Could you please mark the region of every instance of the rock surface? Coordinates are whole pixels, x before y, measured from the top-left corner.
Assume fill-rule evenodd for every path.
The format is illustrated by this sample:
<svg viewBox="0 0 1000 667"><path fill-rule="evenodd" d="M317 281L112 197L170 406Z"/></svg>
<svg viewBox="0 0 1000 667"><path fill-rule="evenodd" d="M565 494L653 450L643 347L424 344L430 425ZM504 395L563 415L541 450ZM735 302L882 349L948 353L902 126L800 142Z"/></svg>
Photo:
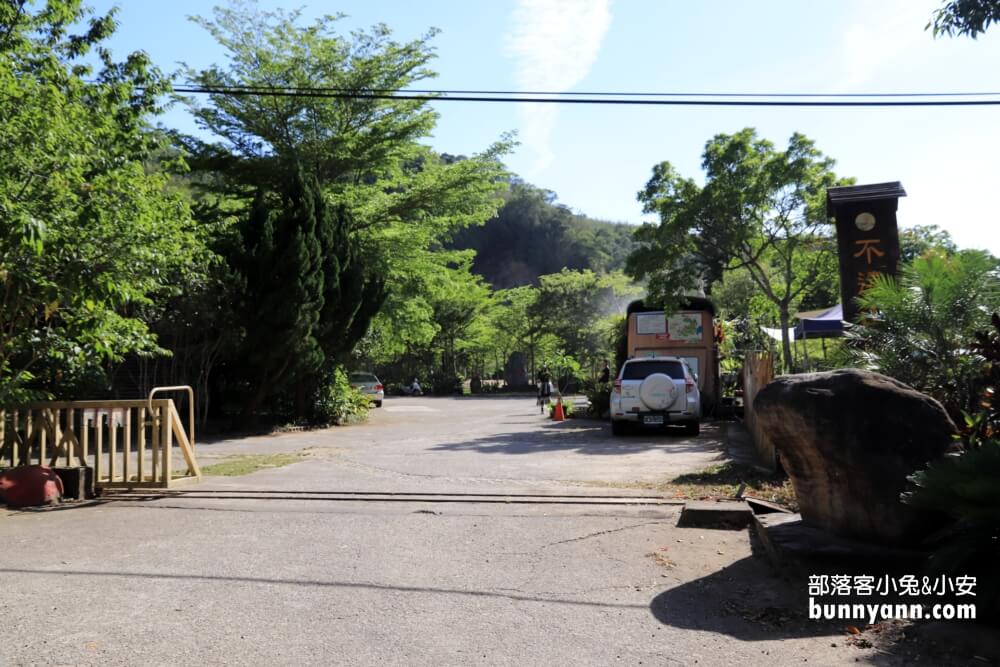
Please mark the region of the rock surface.
<svg viewBox="0 0 1000 667"><path fill-rule="evenodd" d="M901 545L927 534L937 526L927 515L901 503L899 497L906 486L906 476L947 452L956 428L939 402L890 377L855 369L844 369L831 372L781 376L763 388L752 403L759 423L777 449L783 467L791 478L804 521L838 536L887 545Z"/></svg>

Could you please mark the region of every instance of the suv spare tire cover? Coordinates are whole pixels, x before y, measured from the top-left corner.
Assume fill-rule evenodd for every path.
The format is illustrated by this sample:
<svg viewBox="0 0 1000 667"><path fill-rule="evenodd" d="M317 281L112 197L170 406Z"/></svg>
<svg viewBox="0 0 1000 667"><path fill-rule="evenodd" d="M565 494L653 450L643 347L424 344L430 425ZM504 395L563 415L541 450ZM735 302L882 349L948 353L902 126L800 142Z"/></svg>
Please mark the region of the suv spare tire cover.
<svg viewBox="0 0 1000 667"><path fill-rule="evenodd" d="M676 397L677 391L672 378L664 373L655 373L646 377L639 389L639 396L643 404L652 410L663 410L673 403Z"/></svg>

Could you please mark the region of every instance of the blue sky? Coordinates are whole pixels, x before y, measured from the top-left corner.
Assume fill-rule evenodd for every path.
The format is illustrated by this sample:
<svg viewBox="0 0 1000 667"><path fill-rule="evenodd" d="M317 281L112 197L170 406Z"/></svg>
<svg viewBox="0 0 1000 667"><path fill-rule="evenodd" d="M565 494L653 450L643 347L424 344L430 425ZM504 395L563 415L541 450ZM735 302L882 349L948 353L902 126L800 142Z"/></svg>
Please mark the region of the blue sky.
<svg viewBox="0 0 1000 667"><path fill-rule="evenodd" d="M1000 26L978 38L934 38L922 29L941 0L772 0L754 3L737 0L516 0L501 1L305 0L291 4L261 0L262 8L305 6L305 16L343 12L345 30L386 22L400 40L416 38L433 26L442 31L433 41L439 55L433 66L440 76L429 85L447 89L553 89L566 91L820 93L1000 91ZM684 174L700 179L700 153L709 137L751 126L781 147L796 130L815 140L819 148L837 161L837 173L865 183L900 180L908 192L898 211L900 225L936 224L950 231L961 247L979 247L1000 255L1000 222L993 193L1000 187L1000 107L908 109L774 109L510 105L436 102L441 119L429 144L441 152L468 154L481 151L505 132L516 129L522 143L506 164L528 181L556 192L561 202L592 217L635 223L643 219L635 196L658 161L669 160ZM194 1L89 0L98 11L119 5L120 29L110 45L118 55L142 48L168 72L181 60L196 68L224 62L224 55L204 30L187 21L188 14L210 14L211 3ZM161 121L167 125L194 132L193 122L183 109L173 109Z"/></svg>

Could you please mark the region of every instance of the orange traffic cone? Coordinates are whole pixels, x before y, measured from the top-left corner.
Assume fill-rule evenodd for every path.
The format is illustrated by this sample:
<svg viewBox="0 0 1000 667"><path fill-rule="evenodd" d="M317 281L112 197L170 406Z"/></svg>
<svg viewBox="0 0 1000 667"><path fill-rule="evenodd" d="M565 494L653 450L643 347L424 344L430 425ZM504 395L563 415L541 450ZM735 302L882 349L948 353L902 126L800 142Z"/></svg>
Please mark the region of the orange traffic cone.
<svg viewBox="0 0 1000 667"><path fill-rule="evenodd" d="M561 400L561 397L559 397L555 406L554 406L552 419L555 421L565 421L565 416Z"/></svg>

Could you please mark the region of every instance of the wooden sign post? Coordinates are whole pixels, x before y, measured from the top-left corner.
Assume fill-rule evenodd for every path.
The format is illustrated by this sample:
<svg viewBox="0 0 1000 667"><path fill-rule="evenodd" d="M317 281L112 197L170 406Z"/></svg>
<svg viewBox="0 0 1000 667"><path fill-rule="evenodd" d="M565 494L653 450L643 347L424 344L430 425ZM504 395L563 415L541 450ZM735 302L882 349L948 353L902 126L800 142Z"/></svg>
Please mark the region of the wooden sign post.
<svg viewBox="0 0 1000 667"><path fill-rule="evenodd" d="M878 274L896 276L899 254L899 244L896 214L899 196L907 196L900 182L890 182L855 186L834 187L827 189L827 213L835 218L838 247L843 317L845 321L854 322L858 309L855 299Z"/></svg>

